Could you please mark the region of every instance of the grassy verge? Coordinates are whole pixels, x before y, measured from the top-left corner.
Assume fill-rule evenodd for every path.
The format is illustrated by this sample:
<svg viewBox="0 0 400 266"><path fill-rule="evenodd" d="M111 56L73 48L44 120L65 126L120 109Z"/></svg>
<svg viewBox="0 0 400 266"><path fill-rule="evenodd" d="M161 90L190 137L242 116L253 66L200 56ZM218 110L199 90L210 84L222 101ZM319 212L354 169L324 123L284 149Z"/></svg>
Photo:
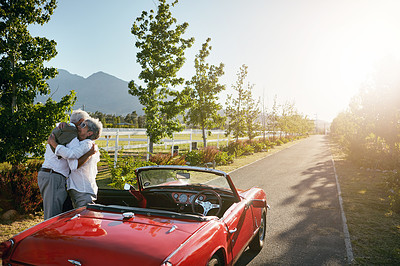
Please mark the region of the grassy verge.
<svg viewBox="0 0 400 266"><path fill-rule="evenodd" d="M354 264L359 265L400 265L400 214L396 213L390 211L390 203L385 180L388 174L383 172L364 169L357 167L347 160L342 152L336 146L332 145L331 150L334 157L337 173L342 192L343 203L349 229L355 261Z"/></svg>
<svg viewBox="0 0 400 266"><path fill-rule="evenodd" d="M43 212L38 213L20 216L15 220L11 221L7 220L0 220L0 243L10 238L14 235L28 228L37 224L38 223L43 221ZM1 257L0 260L1 262Z"/></svg>

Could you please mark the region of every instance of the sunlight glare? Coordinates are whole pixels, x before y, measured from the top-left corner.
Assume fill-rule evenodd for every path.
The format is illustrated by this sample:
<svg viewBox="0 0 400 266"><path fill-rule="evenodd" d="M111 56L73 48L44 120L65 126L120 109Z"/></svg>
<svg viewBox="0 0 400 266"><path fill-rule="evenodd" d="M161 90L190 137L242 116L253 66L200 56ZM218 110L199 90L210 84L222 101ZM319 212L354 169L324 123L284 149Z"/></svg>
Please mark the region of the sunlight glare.
<svg viewBox="0 0 400 266"><path fill-rule="evenodd" d="M390 20L375 17L374 19L368 20L356 20L346 24L352 26L343 27L338 30L326 41L325 45L329 45L332 53L329 57L330 61L327 62L326 68L338 69L339 76L336 77L339 84L341 84L340 88L333 88L336 92L330 94L334 97L331 99L341 105L345 105L349 100L368 79L373 73L379 61L388 56L398 58L400 57L399 49L400 45L400 39L399 34L395 34L398 30L396 25L390 23Z"/></svg>

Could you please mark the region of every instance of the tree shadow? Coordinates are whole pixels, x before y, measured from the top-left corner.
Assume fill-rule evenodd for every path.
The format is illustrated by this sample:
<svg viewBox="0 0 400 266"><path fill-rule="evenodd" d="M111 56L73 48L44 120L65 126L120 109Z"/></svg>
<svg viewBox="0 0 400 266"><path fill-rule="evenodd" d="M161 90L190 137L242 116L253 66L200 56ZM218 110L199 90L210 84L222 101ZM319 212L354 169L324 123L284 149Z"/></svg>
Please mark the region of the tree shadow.
<svg viewBox="0 0 400 266"><path fill-rule="evenodd" d="M316 163L298 175L293 177L301 180L298 184L290 187L291 193L277 204L273 209L280 209L281 215L288 220L277 221L283 217L274 217L274 211L269 213L271 220L275 220L273 223L276 228L271 230L275 231L270 238L266 237L266 245L260 254L254 254L247 249L242 255L235 266L248 265L345 265L347 264L338 196L332 161L326 159L330 157L330 150L317 153L313 159ZM279 229L281 223L291 224L284 230ZM286 217L284 213L291 213L293 217ZM280 251L275 253L273 249L279 247ZM326 138L321 140L326 143Z"/></svg>

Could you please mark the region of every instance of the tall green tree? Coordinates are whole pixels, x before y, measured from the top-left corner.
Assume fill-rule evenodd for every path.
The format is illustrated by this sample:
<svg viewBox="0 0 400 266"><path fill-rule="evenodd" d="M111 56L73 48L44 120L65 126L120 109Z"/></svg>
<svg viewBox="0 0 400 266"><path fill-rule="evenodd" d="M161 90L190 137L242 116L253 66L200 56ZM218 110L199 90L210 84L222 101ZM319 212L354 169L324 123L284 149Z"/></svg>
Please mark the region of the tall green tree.
<svg viewBox="0 0 400 266"><path fill-rule="evenodd" d="M144 115L140 116L138 118L138 128L145 128L146 122L146 116Z"/></svg>
<svg viewBox="0 0 400 266"><path fill-rule="evenodd" d="M294 102L287 102L281 106L281 115L278 119L278 125L280 129L280 137L282 137L282 134L285 134L285 137L290 131L290 126L291 120L295 112L295 109Z"/></svg>
<svg viewBox="0 0 400 266"><path fill-rule="evenodd" d="M275 138L276 133L278 124L278 120L279 116L278 115L279 109L279 105L277 101L277 95L275 95L274 98L273 105L271 111L268 116L268 126L269 130L273 132L273 137Z"/></svg>
<svg viewBox="0 0 400 266"><path fill-rule="evenodd" d="M232 86L233 89L236 93L236 95L232 94L228 95L226 103L226 115L228 119L227 134L231 134L232 133L236 141L241 137L245 136L246 132L246 122L245 117L244 102L246 98L248 93L244 85L245 79L248 73L248 68L246 65L242 65L237 75L237 79L236 84Z"/></svg>
<svg viewBox="0 0 400 266"><path fill-rule="evenodd" d="M255 86L249 83L247 84L247 88L245 91L243 99L243 106L245 122L246 133L249 139L250 140L254 139L257 135L257 130L258 132L261 128L260 120L261 112L259 107L260 105L260 101L253 98L252 91L254 87Z"/></svg>
<svg viewBox="0 0 400 266"><path fill-rule="evenodd" d="M372 79L364 85L358 94L351 100L348 110L338 115L333 121L331 125L331 133L346 151L350 159L367 167L386 169L399 169L400 163L400 96L399 92L400 80L398 73L400 69L400 62L396 61L391 58L386 58L379 63Z"/></svg>
<svg viewBox="0 0 400 266"><path fill-rule="evenodd" d="M185 62L184 51L193 44L194 38L185 39L181 37L185 33L188 23L177 25L177 21L172 15L170 8L176 5L178 1L168 4L166 0L158 0L159 4L156 13L153 9L149 12L143 11L140 17L137 18L131 29L132 34L136 37L136 41L135 46L140 50L137 54L137 61L141 66L142 70L138 77L144 84L143 86L136 83L132 80L129 84L129 93L137 97L144 108L146 119L145 125L150 142L149 152L153 153L153 143L157 142L162 138L166 136L172 137L173 132L182 130L183 126L176 117L188 107L189 101L188 90L185 89L181 92L171 89L184 83L184 79L177 77L177 73L181 68Z"/></svg>
<svg viewBox="0 0 400 266"><path fill-rule="evenodd" d="M137 128L138 126L138 116L136 112L137 111L133 111L132 113L126 115L125 119L124 117L125 122L132 124L134 128Z"/></svg>
<svg viewBox="0 0 400 266"><path fill-rule="evenodd" d="M208 43L212 40L208 38L202 47L195 59L195 65L196 73L191 80L186 83L188 87L192 88L190 98L192 102L188 111L185 116L186 123L195 126L199 126L202 130L202 135L204 147L207 147L207 138L206 129L222 126L225 121L224 117L217 113L223 108L218 102L218 94L225 89L225 86L218 83L221 76L224 75L224 64L220 63L220 66L209 65L206 61L206 59L209 55L212 48Z"/></svg>
<svg viewBox="0 0 400 266"><path fill-rule="evenodd" d="M57 75L57 69L45 67L43 62L49 60L57 54L55 41L40 37L32 37L27 29L30 24L37 24L42 25L49 21L56 4L56 0L0 0L0 129L0 162L9 162L14 165L26 160L28 153L40 156L44 151L44 142L55 123L65 118L75 101L75 94L72 92L57 103L50 98L44 103L33 103L37 94L46 95L50 93L49 87L45 80L53 78Z"/></svg>

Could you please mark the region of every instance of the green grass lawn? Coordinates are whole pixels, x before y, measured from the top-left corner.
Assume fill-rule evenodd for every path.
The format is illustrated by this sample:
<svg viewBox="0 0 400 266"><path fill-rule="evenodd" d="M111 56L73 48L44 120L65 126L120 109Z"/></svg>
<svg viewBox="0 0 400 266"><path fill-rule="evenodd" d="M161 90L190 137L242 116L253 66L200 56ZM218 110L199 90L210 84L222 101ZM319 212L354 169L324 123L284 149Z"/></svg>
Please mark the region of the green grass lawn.
<svg viewBox="0 0 400 266"><path fill-rule="evenodd" d="M354 165L346 159L342 153L336 148L332 147L338 177L342 192L343 204L348 226L356 265L400 265L400 214L390 211L390 202L387 191L385 179L388 173L384 173L379 171L363 169Z"/></svg>
<svg viewBox="0 0 400 266"><path fill-rule="evenodd" d="M131 138L132 141L126 141L126 140L118 142L118 146L134 145L141 144L146 144L148 141L134 141L136 139L145 139L148 137L145 135L132 135L130 136L121 134L119 137L121 139ZM227 139L227 137L221 134L218 136L217 134L213 134L207 137L207 141L214 141L207 144L213 146L222 145L226 145L228 141L222 141L222 139ZM96 141L97 145L101 148L110 147L115 147L115 140L111 140L111 139L116 137L112 136L110 140L98 140ZM154 146L154 153L161 152L167 150L171 150L171 145L163 145L159 146ZM190 141L190 134L176 134L174 137L175 141L184 140ZM192 134L192 141L202 141L198 143L198 148L203 147L202 138L202 134ZM180 151L189 151L189 144L173 144L179 146ZM134 149L141 152L146 152L146 147L141 149ZM165 138L165 140L172 140L169 138ZM232 140L232 137L229 139Z"/></svg>

